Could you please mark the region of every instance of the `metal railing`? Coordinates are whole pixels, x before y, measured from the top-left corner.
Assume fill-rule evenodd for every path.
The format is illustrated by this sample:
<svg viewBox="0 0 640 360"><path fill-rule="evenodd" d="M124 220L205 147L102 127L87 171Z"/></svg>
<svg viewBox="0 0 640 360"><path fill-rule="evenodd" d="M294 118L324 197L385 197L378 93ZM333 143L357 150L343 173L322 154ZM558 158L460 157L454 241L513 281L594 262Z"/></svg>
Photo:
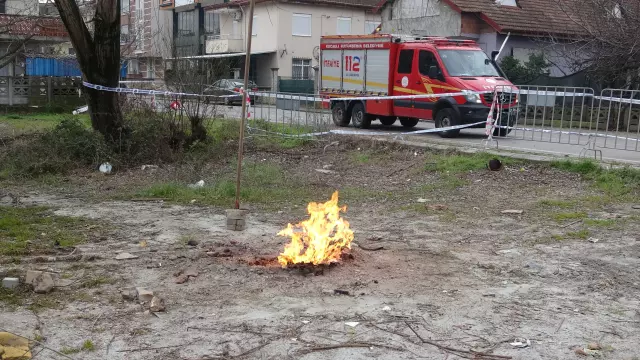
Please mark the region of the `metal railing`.
<svg viewBox="0 0 640 360"><path fill-rule="evenodd" d="M517 95L518 103L508 111L502 110L498 124L503 128L508 127L509 132L500 132L496 137L582 146L585 147L585 152L598 152L601 156L601 149L640 151L639 139L640 135L640 92L635 90L605 89L597 96L592 88L537 86L497 86L495 93L509 93Z"/></svg>

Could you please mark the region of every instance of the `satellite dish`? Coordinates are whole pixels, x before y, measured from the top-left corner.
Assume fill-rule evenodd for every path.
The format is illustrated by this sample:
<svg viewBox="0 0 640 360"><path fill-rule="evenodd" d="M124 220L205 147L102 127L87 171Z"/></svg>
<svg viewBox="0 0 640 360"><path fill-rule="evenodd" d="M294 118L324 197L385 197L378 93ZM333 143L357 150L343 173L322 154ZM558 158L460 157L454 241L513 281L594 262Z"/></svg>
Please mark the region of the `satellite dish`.
<svg viewBox="0 0 640 360"><path fill-rule="evenodd" d="M320 50L319 46L315 46L317 47L314 47L313 52L313 57L317 60L319 60L320 56L320 51L318 50Z"/></svg>

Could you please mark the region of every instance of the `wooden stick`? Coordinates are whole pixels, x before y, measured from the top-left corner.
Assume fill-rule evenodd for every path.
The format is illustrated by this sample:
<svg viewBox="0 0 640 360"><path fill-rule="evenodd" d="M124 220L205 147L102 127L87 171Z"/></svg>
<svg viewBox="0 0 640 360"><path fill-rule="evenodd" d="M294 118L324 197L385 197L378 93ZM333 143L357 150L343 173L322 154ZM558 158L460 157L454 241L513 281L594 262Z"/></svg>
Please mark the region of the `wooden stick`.
<svg viewBox="0 0 640 360"><path fill-rule="evenodd" d="M463 350L450 347L442 345L432 341L425 339L417 333L417 331L413 329L409 323L405 322L406 326L424 343L426 343L441 349L447 351L454 353L459 353L463 354L472 355L475 357L483 357L497 359L513 359L509 356L505 356L489 354L481 352Z"/></svg>
<svg viewBox="0 0 640 360"><path fill-rule="evenodd" d="M309 349L309 351L320 351L336 349L343 348L359 348L380 347L398 351L405 351L405 349L395 347L381 344L369 343L343 343L341 344L331 345L316 347Z"/></svg>

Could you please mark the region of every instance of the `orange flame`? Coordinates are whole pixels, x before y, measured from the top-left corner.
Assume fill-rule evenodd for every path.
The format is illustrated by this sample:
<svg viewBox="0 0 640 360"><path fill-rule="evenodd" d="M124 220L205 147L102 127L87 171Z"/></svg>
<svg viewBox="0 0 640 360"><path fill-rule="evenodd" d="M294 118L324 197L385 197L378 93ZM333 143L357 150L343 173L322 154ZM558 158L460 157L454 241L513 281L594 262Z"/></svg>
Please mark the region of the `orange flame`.
<svg viewBox="0 0 640 360"><path fill-rule="evenodd" d="M338 192L336 191L330 200L325 203L310 202L307 209L310 216L308 220L303 221L296 225L288 224L287 228L278 233L279 236L286 236L292 239L291 243L285 245L284 252L278 257L278 261L284 268L291 264L309 263L314 265L327 264L339 261L343 250L350 249L354 236L348 222L340 217L340 212L346 212L346 206L338 207Z"/></svg>

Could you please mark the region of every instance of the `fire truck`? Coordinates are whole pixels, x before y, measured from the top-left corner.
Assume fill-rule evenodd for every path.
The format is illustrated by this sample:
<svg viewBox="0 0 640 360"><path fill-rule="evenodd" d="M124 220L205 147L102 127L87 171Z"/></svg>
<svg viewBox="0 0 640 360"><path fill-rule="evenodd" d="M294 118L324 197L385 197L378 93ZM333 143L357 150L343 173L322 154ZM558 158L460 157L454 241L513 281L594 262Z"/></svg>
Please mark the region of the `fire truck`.
<svg viewBox="0 0 640 360"><path fill-rule="evenodd" d="M321 40L321 77L320 93L325 98L330 98L333 122L338 126L345 127L351 123L357 128L367 129L377 119L385 126L392 126L398 119L403 127L410 128L416 126L420 119L435 120L435 127L442 128L486 121L494 100L494 93L498 96L494 109L502 112L498 125L509 126L515 121L518 101L515 91L493 92L497 88L510 89L512 85L497 65L474 41L435 37L404 37L385 34L346 36L324 36ZM423 95L427 94L443 94L439 97L384 99L389 96ZM454 137L459 135L459 128L438 133L443 137ZM511 129L496 127L493 136L505 136ZM485 127L484 123L473 127Z"/></svg>

